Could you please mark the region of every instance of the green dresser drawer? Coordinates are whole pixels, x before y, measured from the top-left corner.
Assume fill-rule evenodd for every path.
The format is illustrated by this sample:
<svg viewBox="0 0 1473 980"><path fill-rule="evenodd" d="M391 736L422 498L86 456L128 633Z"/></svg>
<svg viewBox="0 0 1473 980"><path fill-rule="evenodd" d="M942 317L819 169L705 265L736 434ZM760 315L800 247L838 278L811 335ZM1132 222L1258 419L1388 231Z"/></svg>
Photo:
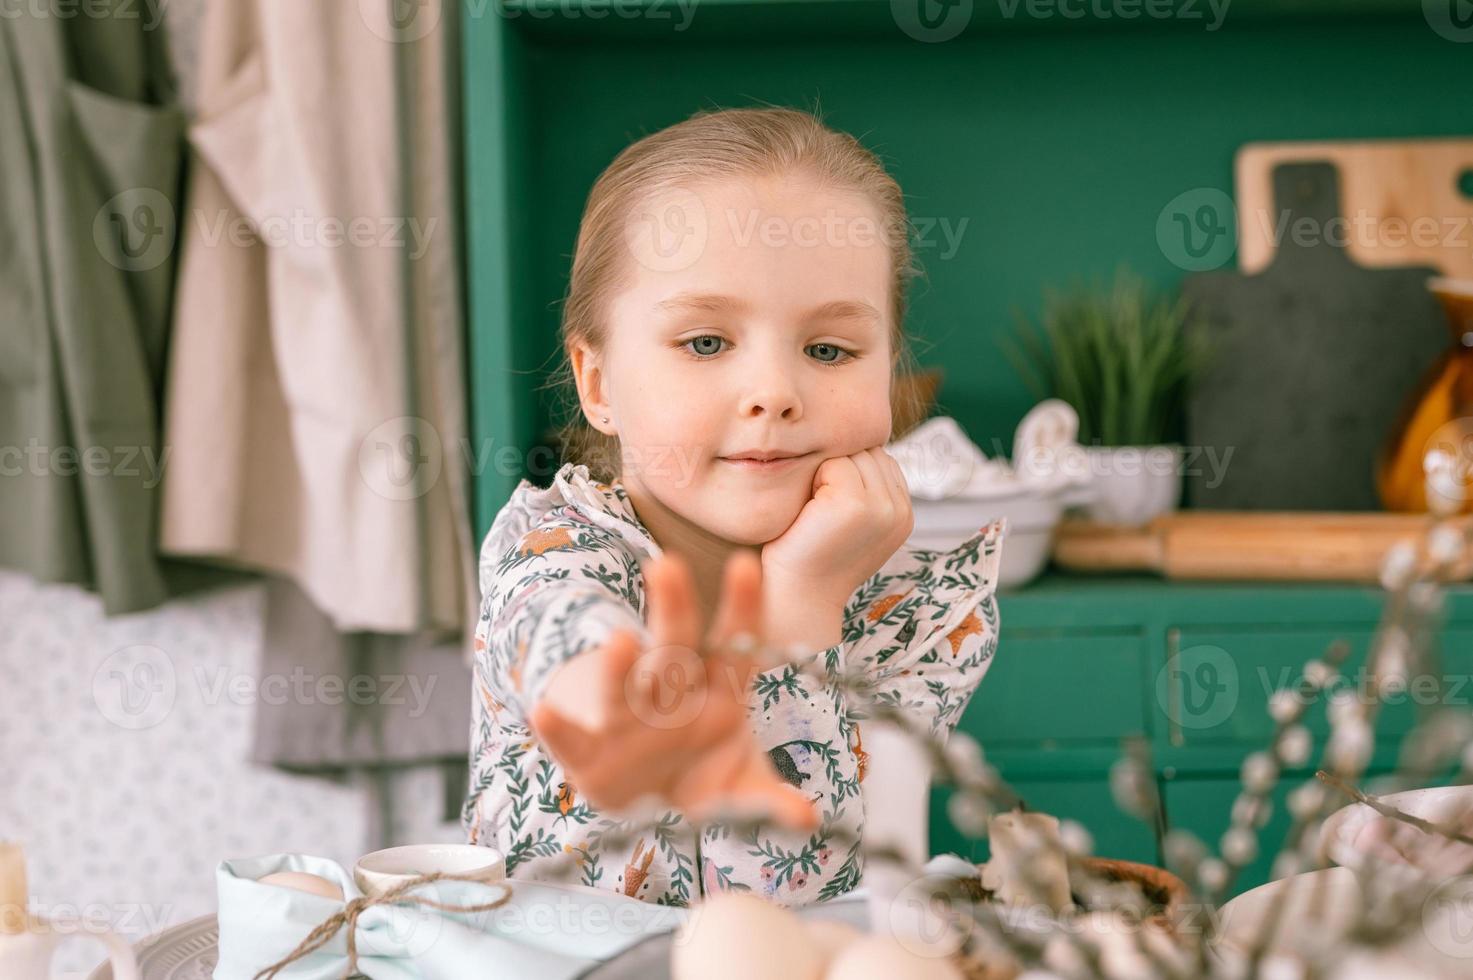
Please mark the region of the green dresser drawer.
<svg viewBox="0 0 1473 980"><path fill-rule="evenodd" d="M1335 630L1253 627L1224 629L1168 629L1165 667L1156 679L1158 709L1164 713L1165 731L1171 744L1249 743L1248 748L1266 746L1275 727L1268 713L1268 701L1274 691L1294 683L1304 662L1322 655L1331 643L1342 638L1350 643L1353 651L1344 668L1352 677L1362 663L1372 630L1365 628ZM1328 730L1323 704L1311 705L1305 719L1312 732L1321 738Z"/></svg>
<svg viewBox="0 0 1473 980"><path fill-rule="evenodd" d="M1422 706L1442 704L1466 711L1473 711L1473 629L1462 624L1440 630L1434 654L1439 664L1440 672L1437 676L1423 679L1428 682L1419 689L1415 677L1408 691L1400 695L1397 700L1402 703L1388 719L1397 718L1403 732L1410 727L1416 710ZM1441 684L1439 693L1434 692L1433 686L1437 681Z"/></svg>
<svg viewBox="0 0 1473 980"><path fill-rule="evenodd" d="M1155 708L1170 745L1243 744L1246 750L1267 745L1275 728L1267 704L1273 692L1296 683L1304 662L1322 655L1332 642L1344 639L1352 649L1336 689L1351 690L1360 698L1369 697L1370 679L1364 668L1375 628L1359 626L1337 630L1328 628L1187 628L1167 630L1165 665L1156 678ZM1419 706L1430 708L1445 703L1467 708L1473 701L1473 630L1461 627L1440 631L1437 651L1442 665L1434 672L1414 677L1406 690L1388 694L1377 728L1380 739L1396 739L1411 728ZM1329 728L1323 698L1308 708L1304 721L1314 735L1318 751Z"/></svg>
<svg viewBox="0 0 1473 980"><path fill-rule="evenodd" d="M1213 854L1221 854L1221 839L1228 827L1233 804L1242 789L1237 778L1184 778L1164 781L1165 817L1168 829L1185 829L1200 837ZM1256 859L1247 865L1231 889L1231 894L1237 894L1271 880L1273 860L1283 845L1292 820L1286 804L1289 793L1313 777L1313 769L1285 774L1272 793L1272 810L1266 823L1258 832L1259 845ZM1369 781L1387 770L1373 768L1365 778ZM1337 807L1350 804L1350 799L1337 800Z"/></svg>
<svg viewBox="0 0 1473 980"><path fill-rule="evenodd" d="M986 747L1117 743L1122 736L1148 733L1148 715L1145 704L1145 644L1142 632L1134 630L1046 631L1009 632L1004 628L994 659L958 724Z"/></svg>
<svg viewBox="0 0 1473 980"><path fill-rule="evenodd" d="M1228 827L1232 806L1240 790L1240 782L1234 778L1199 779L1183 778L1164 782L1165 811L1168 828L1189 830L1201 839L1212 853L1220 854L1222 836ZM1237 894L1269 880L1274 855L1278 852L1291 821L1285 803L1288 792L1303 782L1304 774L1289 776L1276 787L1273 797L1273 808L1265 827L1259 831L1259 852L1257 858L1247 866L1231 888L1231 894Z"/></svg>

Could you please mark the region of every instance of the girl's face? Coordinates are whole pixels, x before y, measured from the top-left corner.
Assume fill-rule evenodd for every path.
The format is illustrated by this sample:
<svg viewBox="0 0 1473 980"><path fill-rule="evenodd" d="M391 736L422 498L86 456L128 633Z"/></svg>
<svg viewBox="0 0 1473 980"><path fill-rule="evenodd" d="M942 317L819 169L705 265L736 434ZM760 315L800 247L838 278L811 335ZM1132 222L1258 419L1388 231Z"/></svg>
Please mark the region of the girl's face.
<svg viewBox="0 0 1473 980"><path fill-rule="evenodd" d="M669 192L648 203L628 224L630 284L613 299L601 372L601 405L587 405L596 426L619 437L623 456L622 481L636 501L659 508L662 520L687 524L736 545L758 546L781 535L812 496L814 475L822 461L886 444L891 434L891 259L877 209L857 194L823 188L809 179L726 180ZM775 452L798 457L775 467L751 467L727 459L747 452Z"/></svg>

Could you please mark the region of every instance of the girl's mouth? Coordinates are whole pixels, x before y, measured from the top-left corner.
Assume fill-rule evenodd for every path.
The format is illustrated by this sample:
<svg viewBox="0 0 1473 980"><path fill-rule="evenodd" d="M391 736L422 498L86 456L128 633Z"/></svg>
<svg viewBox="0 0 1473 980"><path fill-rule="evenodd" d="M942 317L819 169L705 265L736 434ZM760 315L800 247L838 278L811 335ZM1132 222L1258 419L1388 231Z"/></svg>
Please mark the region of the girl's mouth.
<svg viewBox="0 0 1473 980"><path fill-rule="evenodd" d="M807 454L765 461L750 459L735 459L718 456L719 460L740 469L756 473L773 473L786 470L806 458Z"/></svg>

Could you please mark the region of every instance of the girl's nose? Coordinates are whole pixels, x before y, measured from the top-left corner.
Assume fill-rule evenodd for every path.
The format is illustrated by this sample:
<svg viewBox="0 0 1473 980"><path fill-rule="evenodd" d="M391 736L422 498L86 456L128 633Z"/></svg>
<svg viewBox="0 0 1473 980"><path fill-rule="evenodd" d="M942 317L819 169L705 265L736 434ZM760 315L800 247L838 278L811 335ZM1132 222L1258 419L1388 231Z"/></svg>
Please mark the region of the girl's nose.
<svg viewBox="0 0 1473 980"><path fill-rule="evenodd" d="M766 415L790 421L800 418L802 414L802 403L797 387L786 375L779 371L764 372L764 376L751 386L743 397L740 409L742 416L755 416Z"/></svg>

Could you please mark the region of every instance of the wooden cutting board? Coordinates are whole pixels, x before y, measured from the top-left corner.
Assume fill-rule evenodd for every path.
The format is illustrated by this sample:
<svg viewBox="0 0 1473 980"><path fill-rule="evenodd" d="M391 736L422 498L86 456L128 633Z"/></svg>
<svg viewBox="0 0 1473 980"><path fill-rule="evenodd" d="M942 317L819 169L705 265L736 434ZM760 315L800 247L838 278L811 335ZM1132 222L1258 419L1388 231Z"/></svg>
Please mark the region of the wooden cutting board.
<svg viewBox="0 0 1473 980"><path fill-rule="evenodd" d="M1075 571L1154 571L1171 578L1205 580L1283 580L1376 582L1387 550L1401 541L1418 542L1435 521L1430 516L1414 514L1204 511L1173 512L1140 527L1125 527L1069 518L1059 523L1052 554L1057 565ZM1463 581L1473 575L1473 559L1463 558L1450 577ZM1473 517L1454 518L1454 526L1466 532L1473 527Z"/></svg>
<svg viewBox="0 0 1473 980"><path fill-rule="evenodd" d="M1460 190L1459 181L1473 166L1473 139L1448 138L1411 140L1264 142L1245 144L1235 156L1235 188L1238 224L1238 265L1243 273L1259 272L1269 265L1277 248L1291 231L1282 212L1274 208L1272 177L1274 167L1287 162L1325 161L1334 165L1340 173L1342 215L1347 219L1348 253L1355 263L1371 268L1428 264L1453 277L1473 277L1473 199ZM1405 223L1404 242L1398 243L1393 217ZM1415 234L1419 218L1424 234Z"/></svg>
<svg viewBox="0 0 1473 980"><path fill-rule="evenodd" d="M1193 379L1186 401L1187 443L1196 455L1184 473L1189 507L1225 510L1380 511L1375 485L1375 461L1407 396L1448 343L1445 318L1425 283L1438 273L1432 266L1364 269L1333 243L1286 240L1267 269L1249 276L1225 269L1189 275L1182 281L1182 296L1200 316L1211 351L1207 367ZM1337 171L1327 163L1285 163L1274 171L1276 208L1322 227L1338 215Z"/></svg>

